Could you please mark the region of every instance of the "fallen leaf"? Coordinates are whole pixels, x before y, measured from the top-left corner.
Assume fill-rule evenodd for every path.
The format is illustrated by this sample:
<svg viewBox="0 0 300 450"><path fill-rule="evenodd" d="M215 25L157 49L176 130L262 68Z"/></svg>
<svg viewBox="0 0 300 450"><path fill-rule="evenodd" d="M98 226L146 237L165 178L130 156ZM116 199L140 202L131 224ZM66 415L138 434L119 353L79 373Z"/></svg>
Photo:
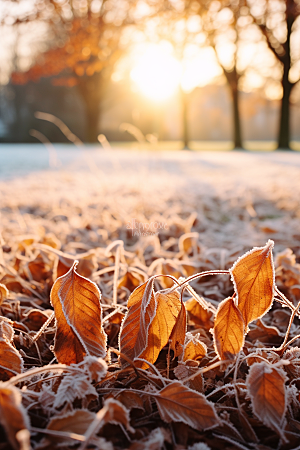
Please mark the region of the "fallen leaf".
<svg viewBox="0 0 300 450"><path fill-rule="evenodd" d="M154 277L152 277L146 282L134 290L127 301L128 310L122 323L119 340L120 352L124 354L132 360L136 357L140 356L147 346L148 340L148 333L150 325L154 318L156 313L157 302L156 302L153 289ZM121 364L126 364L125 360L121 358Z"/></svg>
<svg viewBox="0 0 300 450"><path fill-rule="evenodd" d="M185 302L185 306L187 311L190 318L195 324L199 325L207 330L208 330L212 327L213 327L214 322L213 317L213 313L210 311L206 310L200 305L198 301L193 298Z"/></svg>
<svg viewBox="0 0 300 450"><path fill-rule="evenodd" d="M260 362L258 363L254 363L250 368L246 381L246 383L251 400L254 414L261 420L261 422L275 431L283 438L283 425L286 408L286 401L285 382L287 378L283 369L275 367L265 362Z"/></svg>
<svg viewBox="0 0 300 450"><path fill-rule="evenodd" d="M151 323L148 332L148 337L147 346L140 356L142 358L153 364L157 359L160 352L165 345L167 345L173 329L177 321L178 316L181 310L180 294L176 291L169 294L168 290L155 293L155 300L157 304L155 317ZM145 368L148 366L144 363L138 363L141 367Z"/></svg>
<svg viewBox="0 0 300 450"><path fill-rule="evenodd" d="M192 360L188 360L184 362L179 362L177 367L175 367L174 372L175 375L178 380L182 380L189 377L199 370L199 366L197 362ZM190 380L186 382L186 386L198 392L203 392L204 388L204 382L203 375L200 373Z"/></svg>
<svg viewBox="0 0 300 450"><path fill-rule="evenodd" d="M260 248L255 247L237 260L230 270L231 275L237 297L237 304L243 316L246 329L250 322L263 316L272 306L274 296L275 278L275 273L272 254L272 249L274 245L273 241L269 240L265 246Z"/></svg>
<svg viewBox="0 0 300 450"><path fill-rule="evenodd" d="M201 359L205 356L207 352L207 348L205 344L200 340L200 334L198 333L194 335L188 332L186 334L183 352L183 361L191 360L195 360Z"/></svg>
<svg viewBox="0 0 300 450"><path fill-rule="evenodd" d="M23 371L23 360L20 354L16 348L11 344L14 334L13 328L6 322L0 319L0 376L3 381L5 381L15 375Z"/></svg>
<svg viewBox="0 0 300 450"><path fill-rule="evenodd" d="M88 428L95 418L95 414L85 409L80 409L82 410L77 410L55 416L51 419L47 427L48 430L63 432L72 433L79 435L84 435ZM77 442L70 438L48 435L46 438L56 443L62 442L66 442L73 444Z"/></svg>
<svg viewBox="0 0 300 450"><path fill-rule="evenodd" d="M3 301L7 299L9 295L9 292L6 286L5 285L0 283L0 307L3 302Z"/></svg>
<svg viewBox="0 0 300 450"><path fill-rule="evenodd" d="M182 354L184 345L187 326L186 308L181 298L181 308L175 324L172 331L170 338L170 348L174 353L174 358Z"/></svg>
<svg viewBox="0 0 300 450"><path fill-rule="evenodd" d="M30 435L28 430L30 426L29 419L26 411L23 407L21 402L22 400L21 394L19 390L13 386L7 386L6 383L0 383L0 421L6 433L8 440L14 449L19 450L20 446L19 442L21 439L16 437L16 434L22 430L27 430L22 436L23 442L27 444L26 448L30 448Z"/></svg>
<svg viewBox="0 0 300 450"><path fill-rule="evenodd" d="M214 346L217 354L221 360L234 359L243 347L244 343L244 323L242 315L235 303L233 297L229 297L220 303L215 317L215 321L213 330Z"/></svg>
<svg viewBox="0 0 300 450"><path fill-rule="evenodd" d="M200 431L208 429L216 426L220 423L213 404L207 400L203 394L194 391L186 387L181 382L174 381L160 391L155 395L155 399L161 417L166 423L175 422L182 422Z"/></svg>
<svg viewBox="0 0 300 450"><path fill-rule="evenodd" d="M106 335L102 326L102 312L100 304L101 294L96 284L85 278L77 273L76 268L79 261L75 261L69 272L56 280L52 288L50 295L51 302L54 308L57 327L54 346L54 352L59 363L69 364L81 362L86 354L98 357L105 357L106 353Z"/></svg>

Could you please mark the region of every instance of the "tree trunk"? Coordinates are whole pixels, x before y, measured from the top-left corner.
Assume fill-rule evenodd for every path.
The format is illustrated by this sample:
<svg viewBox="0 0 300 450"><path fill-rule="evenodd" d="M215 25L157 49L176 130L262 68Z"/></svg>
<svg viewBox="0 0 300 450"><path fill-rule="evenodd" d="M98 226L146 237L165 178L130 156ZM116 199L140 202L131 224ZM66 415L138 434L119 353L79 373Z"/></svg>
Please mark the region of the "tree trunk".
<svg viewBox="0 0 300 450"><path fill-rule="evenodd" d="M287 23L287 39L284 45L285 53L281 60L283 64L283 75L282 79L283 95L281 103L280 116L280 120L278 140L278 145L277 149L284 150L290 150L290 96L293 86L293 85L289 80L289 73L291 66L291 39L292 29L295 18L288 7L290 8L295 7L294 1L290 1L291 5L287 5L286 19Z"/></svg>
<svg viewBox="0 0 300 450"><path fill-rule="evenodd" d="M288 79L282 82L283 88L283 96L281 101L280 114L280 120L278 140L278 145L277 150L290 150L290 97L292 86Z"/></svg>
<svg viewBox="0 0 300 450"><path fill-rule="evenodd" d="M85 142L90 143L96 143L99 132L100 131L99 126L101 111L100 105L101 101L101 83L99 74L95 74L94 76L90 77L85 77L79 78L78 86L82 99L84 103L86 114L86 125Z"/></svg>
<svg viewBox="0 0 300 450"><path fill-rule="evenodd" d="M223 68L224 72L230 88L232 99L233 126L233 137L234 149L243 149L242 136L241 125L239 99L240 95L238 88L238 82L239 76L236 70L236 66L232 71L228 71Z"/></svg>
<svg viewBox="0 0 300 450"><path fill-rule="evenodd" d="M183 149L188 150L189 150L189 140L188 119L188 94L181 88L180 87L180 92L182 111L182 131L183 145Z"/></svg>

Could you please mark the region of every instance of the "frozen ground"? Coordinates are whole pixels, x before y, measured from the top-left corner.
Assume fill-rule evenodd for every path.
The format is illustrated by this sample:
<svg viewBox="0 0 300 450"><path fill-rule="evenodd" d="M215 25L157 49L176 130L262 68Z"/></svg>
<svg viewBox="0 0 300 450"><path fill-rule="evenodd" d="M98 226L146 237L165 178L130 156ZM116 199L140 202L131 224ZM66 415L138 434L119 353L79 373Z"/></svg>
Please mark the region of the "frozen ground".
<svg viewBox="0 0 300 450"><path fill-rule="evenodd" d="M49 154L44 146L12 146L0 145L0 163L1 227L4 240L8 240L14 235L40 233L41 227L58 234L62 228L69 227L70 232L89 227L105 230L114 239L125 232L127 223L134 219L141 223L162 220L170 227L178 226L178 233L191 231L199 233L199 240L207 248L244 248L264 244L269 238L274 239L278 251L290 245L300 257L300 154L291 152L256 153L252 152L205 152L171 151L161 152L118 150L105 150L99 147L80 150L70 146L58 145L50 157L52 168L49 168Z"/></svg>

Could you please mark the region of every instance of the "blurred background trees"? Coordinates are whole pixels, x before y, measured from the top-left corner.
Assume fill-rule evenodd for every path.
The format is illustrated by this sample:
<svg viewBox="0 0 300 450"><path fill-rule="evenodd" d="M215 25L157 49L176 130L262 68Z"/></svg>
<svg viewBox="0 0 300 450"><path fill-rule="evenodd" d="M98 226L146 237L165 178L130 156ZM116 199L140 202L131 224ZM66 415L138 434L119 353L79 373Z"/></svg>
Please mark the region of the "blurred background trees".
<svg viewBox="0 0 300 450"><path fill-rule="evenodd" d="M42 129L53 142L64 139L49 125L38 123L34 117L34 110L40 110L57 115L86 142L96 142L99 133L105 133L110 140L122 140L130 138L119 130L122 122L130 122L141 131L141 136L153 135L162 140L182 140L184 148L195 147L194 141L231 140L233 148L244 148L245 141L277 138L277 148L289 150L291 138L300 140L300 132L297 122L300 118L300 91L299 87L300 61L300 0L31 0L2 0L0 7L1 35L5 44L1 57L2 62L1 77L0 137L1 141L29 141L28 132L31 127Z"/></svg>

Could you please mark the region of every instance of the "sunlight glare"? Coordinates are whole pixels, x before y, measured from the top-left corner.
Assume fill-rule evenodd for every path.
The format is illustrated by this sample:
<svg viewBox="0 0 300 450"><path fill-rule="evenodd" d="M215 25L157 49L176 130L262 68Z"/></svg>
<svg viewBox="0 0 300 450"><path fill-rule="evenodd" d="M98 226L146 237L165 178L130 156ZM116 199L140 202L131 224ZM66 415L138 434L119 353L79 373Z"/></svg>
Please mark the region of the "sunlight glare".
<svg viewBox="0 0 300 450"><path fill-rule="evenodd" d="M176 91L180 83L182 69L180 62L173 57L167 49L159 45L150 45L139 59L131 72L131 77L138 87L141 92L147 97L155 101L163 101L171 97Z"/></svg>

